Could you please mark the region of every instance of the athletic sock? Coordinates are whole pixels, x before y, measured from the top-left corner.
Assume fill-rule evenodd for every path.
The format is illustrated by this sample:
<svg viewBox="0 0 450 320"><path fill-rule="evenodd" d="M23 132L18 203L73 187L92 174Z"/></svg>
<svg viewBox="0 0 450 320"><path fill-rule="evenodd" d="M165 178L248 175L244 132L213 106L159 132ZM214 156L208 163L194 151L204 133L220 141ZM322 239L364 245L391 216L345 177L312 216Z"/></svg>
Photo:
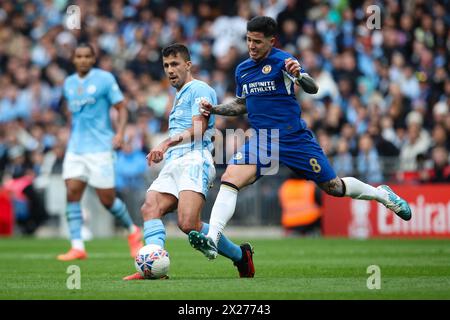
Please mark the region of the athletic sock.
<svg viewBox="0 0 450 320"><path fill-rule="evenodd" d="M134 230L134 225L130 215L126 206L123 202L123 201L116 197L110 209L109 207L109 212L117 218L125 228L127 228L129 232L130 232Z"/></svg>
<svg viewBox="0 0 450 320"><path fill-rule="evenodd" d="M155 244L163 248L165 244L166 234L165 228L161 219L150 219L152 220L145 221L144 224L144 237L145 245Z"/></svg>
<svg viewBox="0 0 450 320"><path fill-rule="evenodd" d="M81 209L80 202L68 202L66 209L67 220L69 228L70 235L72 247L79 250L85 250L84 243L82 239L81 233L83 222L82 213Z"/></svg>
<svg viewBox="0 0 450 320"><path fill-rule="evenodd" d="M383 190L378 189L368 184L364 183L357 179L352 177L345 177L341 179L345 185L345 195L355 199L368 200L375 200L381 203L385 203L387 200L387 193Z"/></svg>
<svg viewBox="0 0 450 320"><path fill-rule="evenodd" d="M232 184L222 183L211 213L209 231L207 235L209 237L215 242L216 246L218 246L219 241L224 229L226 225L233 215L235 210L238 192L240 190Z"/></svg>
<svg viewBox="0 0 450 320"><path fill-rule="evenodd" d="M234 262L240 261L242 258L242 251L240 247L234 243L224 235L222 234L219 241L217 246L218 250L218 253L230 259ZM204 235L209 233L210 226L206 223L204 221L202 227L201 231Z"/></svg>

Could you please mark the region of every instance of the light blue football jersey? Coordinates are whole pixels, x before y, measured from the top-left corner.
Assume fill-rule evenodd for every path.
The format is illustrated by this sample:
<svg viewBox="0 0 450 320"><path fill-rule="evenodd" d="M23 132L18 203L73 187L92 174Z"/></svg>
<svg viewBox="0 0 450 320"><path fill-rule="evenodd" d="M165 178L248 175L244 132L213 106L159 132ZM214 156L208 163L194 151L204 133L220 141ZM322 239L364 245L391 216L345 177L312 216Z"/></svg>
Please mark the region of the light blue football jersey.
<svg viewBox="0 0 450 320"><path fill-rule="evenodd" d="M217 97L215 92L209 85L202 81L198 80L193 80L184 85L181 90L177 92L169 118L169 136L172 137L192 127L192 117L200 115L199 106L200 101L203 99L209 102L213 105L217 104ZM203 139L201 142L197 142L193 141L189 144L180 144L170 148L169 149L166 154L166 162L180 157L190 151L195 149L200 150L208 150L210 153L213 149L213 145L211 138L214 133L215 116L211 115L208 122L208 127Z"/></svg>
<svg viewBox="0 0 450 320"><path fill-rule="evenodd" d="M104 152L113 150L112 141L114 135L110 115L110 108L124 99L123 95L113 75L109 72L96 68L92 68L84 78L80 78L77 73L67 77L64 83L64 95L67 101L68 107L72 115L72 126L70 139L68 144L67 151L78 154Z"/></svg>

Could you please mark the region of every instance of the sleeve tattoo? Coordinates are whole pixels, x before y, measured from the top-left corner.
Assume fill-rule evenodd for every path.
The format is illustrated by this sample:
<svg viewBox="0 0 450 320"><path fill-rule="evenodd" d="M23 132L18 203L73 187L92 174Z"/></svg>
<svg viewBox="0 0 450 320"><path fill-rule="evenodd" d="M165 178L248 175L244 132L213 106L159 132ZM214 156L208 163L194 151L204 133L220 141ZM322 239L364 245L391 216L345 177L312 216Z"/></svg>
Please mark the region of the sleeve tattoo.
<svg viewBox="0 0 450 320"><path fill-rule="evenodd" d="M302 75L301 79L300 79L296 81L298 85L300 85L305 92L309 94L314 94L318 92L318 86L314 80L310 75L306 73L302 73L301 75Z"/></svg>
<svg viewBox="0 0 450 320"><path fill-rule="evenodd" d="M211 109L211 113L214 114L228 116L235 116L247 113L246 102L245 104L245 99L239 98L235 98L234 100L228 103L224 104L220 104L215 106Z"/></svg>

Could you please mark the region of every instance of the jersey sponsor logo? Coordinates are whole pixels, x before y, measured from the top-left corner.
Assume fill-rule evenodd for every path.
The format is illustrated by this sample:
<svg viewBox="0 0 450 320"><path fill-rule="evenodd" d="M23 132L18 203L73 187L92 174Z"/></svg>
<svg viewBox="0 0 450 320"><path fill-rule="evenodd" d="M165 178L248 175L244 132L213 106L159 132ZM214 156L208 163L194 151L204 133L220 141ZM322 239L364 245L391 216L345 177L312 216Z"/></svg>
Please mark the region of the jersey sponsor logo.
<svg viewBox="0 0 450 320"><path fill-rule="evenodd" d="M248 84L244 84L242 87L242 94L244 97L250 93L251 94L255 94L259 93L277 91L275 81L259 81L257 82L252 82Z"/></svg>
<svg viewBox="0 0 450 320"><path fill-rule="evenodd" d="M266 74L270 73L272 69L271 65L266 65L262 68L262 72L265 74Z"/></svg>
<svg viewBox="0 0 450 320"><path fill-rule="evenodd" d="M196 98L195 99L195 104L199 104L202 100L204 100L210 103L211 103L210 99L209 99L206 97L198 97Z"/></svg>
<svg viewBox="0 0 450 320"><path fill-rule="evenodd" d="M96 99L92 97L87 97L89 98L73 100L69 102L69 106L71 111L73 112L77 112L81 110L84 106L92 104L90 105L92 105L96 103Z"/></svg>

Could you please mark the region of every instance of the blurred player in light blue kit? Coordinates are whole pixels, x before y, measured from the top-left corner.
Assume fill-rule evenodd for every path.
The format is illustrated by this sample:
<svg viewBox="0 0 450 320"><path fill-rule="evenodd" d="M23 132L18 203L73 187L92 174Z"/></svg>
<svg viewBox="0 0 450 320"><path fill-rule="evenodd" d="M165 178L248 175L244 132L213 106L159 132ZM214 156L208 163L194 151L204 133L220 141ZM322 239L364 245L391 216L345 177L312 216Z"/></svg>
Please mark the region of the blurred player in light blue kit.
<svg viewBox="0 0 450 320"><path fill-rule="evenodd" d="M181 44L173 44L163 49L163 66L170 83L177 91L169 119L169 133L170 137L151 150L147 157L149 165L162 161L165 155L165 163L157 178L148 189L145 202L141 210L144 222L144 239L146 245L156 245L164 249L166 237L166 231L161 219L164 215L177 209L179 228L186 234L193 230L207 233L209 228L208 224L201 222L200 216L208 191L215 177L215 171L213 159L211 153L213 146L210 133L214 128L214 116L207 119L199 113L199 104L202 100L214 104L218 102L215 91L205 83L193 78L191 72L192 64L188 48ZM253 277L253 273L248 270L243 270L243 256L242 248L232 242L223 235L218 243L218 253L232 260L237 267L241 277ZM139 272L123 278L126 280L140 280L144 278Z"/></svg>
<svg viewBox="0 0 450 320"><path fill-rule="evenodd" d="M123 95L112 73L93 67L96 60L94 49L88 44L81 44L76 47L73 57L76 73L66 79L64 85L64 94L71 116L71 133L63 165L63 177L65 181L67 192L67 206L66 211L71 241L71 248L67 253L57 256L58 260L65 261L88 258L81 235L83 220L80 201L87 184L91 185L95 189L100 201L108 211L114 215L129 232L128 240L130 248L130 253L134 258L142 242L142 231L133 223L125 204L116 195L115 191L114 158L114 149L122 147L125 127L127 123L127 111L124 103ZM117 133L114 133L110 116L110 107L115 108L118 112L118 124Z"/></svg>
<svg viewBox="0 0 450 320"><path fill-rule="evenodd" d="M202 102L202 114L206 117L215 114L232 116L247 113L250 125L255 130L255 134L230 161L222 178L222 184L211 213L210 228L208 234L195 231L190 232L189 239L192 245L210 259L217 257L217 244L226 225L234 213L239 190L244 187L253 183L266 173L270 174L268 163L272 168L272 163L282 163L301 176L318 184L320 188L329 194L338 197L347 196L356 199L377 200L404 220L411 220L411 211L408 203L397 195L385 184L375 188L352 177L337 177L327 158L311 132L301 118L301 109L296 99L293 85L298 84L306 93L315 94L318 90L318 86L292 55L274 47L277 24L271 17L258 16L247 22L247 45L250 57L237 66L235 74L236 88L236 99L229 103L214 106L206 102ZM260 143L268 140L275 140L270 143ZM276 138L272 133L276 132Z"/></svg>

